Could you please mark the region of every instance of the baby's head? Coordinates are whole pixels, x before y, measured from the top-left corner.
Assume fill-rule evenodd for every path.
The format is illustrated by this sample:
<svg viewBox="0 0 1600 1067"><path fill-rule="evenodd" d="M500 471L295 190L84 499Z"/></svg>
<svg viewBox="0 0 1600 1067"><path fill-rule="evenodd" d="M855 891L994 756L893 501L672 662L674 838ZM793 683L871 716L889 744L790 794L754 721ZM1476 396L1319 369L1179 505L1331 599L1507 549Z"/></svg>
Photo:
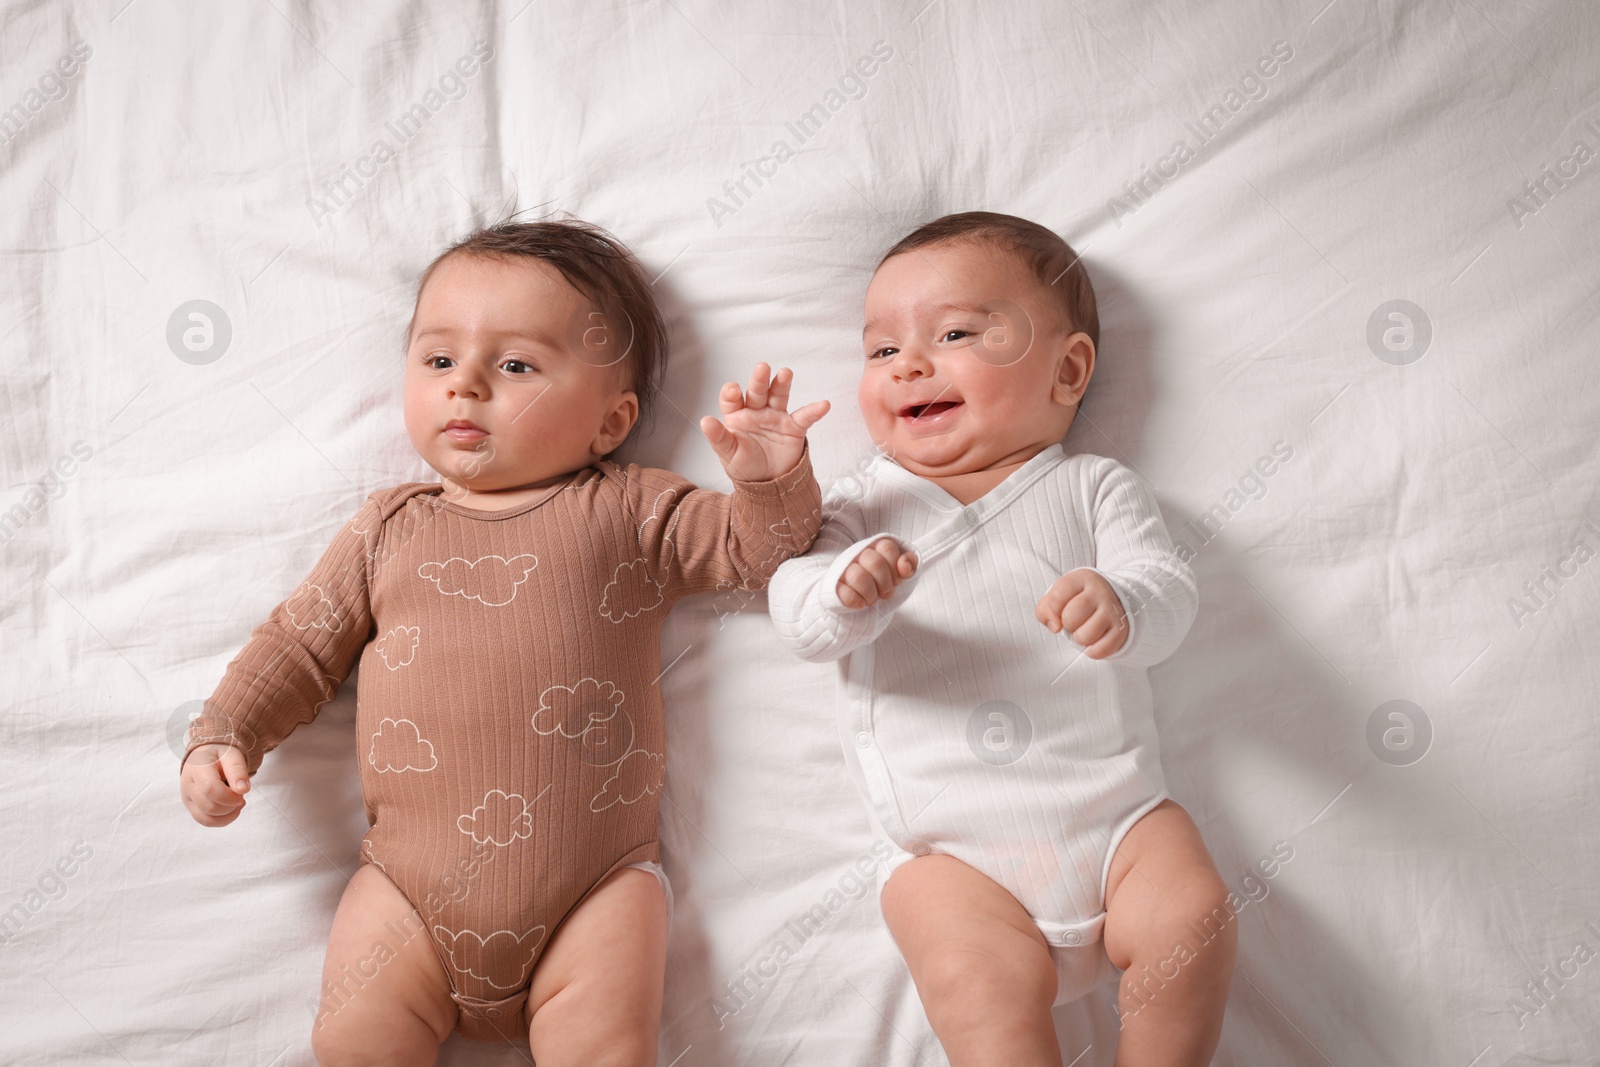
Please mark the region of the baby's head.
<svg viewBox="0 0 1600 1067"><path fill-rule="evenodd" d="M477 231L440 254L423 274L406 340L404 412L408 433L419 454L450 484L478 493L526 487L570 473L612 453L631 433L657 393L667 351L666 330L644 274L627 249L599 228L576 220L501 224Z"/></svg>
<svg viewBox="0 0 1600 1067"><path fill-rule="evenodd" d="M1084 266L1068 244L1047 228L1009 215L969 212L942 217L911 232L884 255L869 285L865 299L864 369L857 397L874 442L905 468L924 477L964 474L1019 462L1065 437L1092 373L1098 339L1097 303Z"/></svg>

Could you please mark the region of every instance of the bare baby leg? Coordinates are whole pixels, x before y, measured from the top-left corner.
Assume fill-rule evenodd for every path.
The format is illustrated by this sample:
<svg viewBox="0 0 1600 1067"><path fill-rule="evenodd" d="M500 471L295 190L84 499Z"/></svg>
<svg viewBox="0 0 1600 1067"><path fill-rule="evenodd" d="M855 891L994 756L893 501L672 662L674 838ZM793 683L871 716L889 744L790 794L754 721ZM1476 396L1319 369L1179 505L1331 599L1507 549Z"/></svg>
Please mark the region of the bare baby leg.
<svg viewBox="0 0 1600 1067"><path fill-rule="evenodd" d="M1108 875L1104 944L1111 962L1124 972L1119 991L1121 1030L1115 1067L1202 1067L1210 1062L1219 1040L1236 951L1237 923L1226 903L1228 892L1216 871L1195 824L1184 809L1169 798L1136 822L1119 844Z"/></svg>
<svg viewBox="0 0 1600 1067"><path fill-rule="evenodd" d="M438 1047L457 1024L457 1012L445 972L416 911L401 891L376 867L363 863L348 883L336 912L323 968L323 994L312 1036L313 1052L320 1067L358 1067L387 1064L397 1067L428 1067L435 1063Z"/></svg>
<svg viewBox="0 0 1600 1067"><path fill-rule="evenodd" d="M910 972L931 1025L953 1067L1059 1067L1060 1059L1050 1012L1059 977L1045 941L1025 909L1010 892L968 864L947 855L935 854L907 860L892 873L880 897L882 911Z"/></svg>
<svg viewBox="0 0 1600 1067"><path fill-rule="evenodd" d="M540 1067L566 1067L579 1064L601 1067L650 1067L654 1064L663 990L667 925L665 898L657 878L641 869L625 868L610 875L563 922L535 968L524 1018L531 1052ZM311 1043L320 1067L432 1067L439 1046L456 1027L458 1015L446 974L411 903L376 866L363 865L350 880L337 910L323 971L323 997Z"/></svg>
<svg viewBox="0 0 1600 1067"><path fill-rule="evenodd" d="M539 1067L654 1067L662 1005L668 923L666 900L656 876L636 868L622 868L609 876L577 906L558 930L535 970L527 1003L530 1049Z"/></svg>

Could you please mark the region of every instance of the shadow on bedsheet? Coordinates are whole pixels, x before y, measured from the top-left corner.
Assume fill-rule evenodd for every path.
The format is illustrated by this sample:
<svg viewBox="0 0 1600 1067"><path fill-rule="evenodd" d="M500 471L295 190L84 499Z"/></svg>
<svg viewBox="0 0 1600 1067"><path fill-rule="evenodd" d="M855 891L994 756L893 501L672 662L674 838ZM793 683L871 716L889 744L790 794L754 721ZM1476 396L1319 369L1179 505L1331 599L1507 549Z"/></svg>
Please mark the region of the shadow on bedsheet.
<svg viewBox="0 0 1600 1067"><path fill-rule="evenodd" d="M1217 1066L1317 1060L1308 1040L1330 1056L1355 1054L1364 1062L1402 1062L1375 1039L1414 1030L1403 996L1384 993L1391 973L1352 949L1350 936L1296 899L1296 888L1335 876L1345 885L1362 886L1363 858L1327 830L1337 822L1378 825L1394 817L1394 793L1416 783L1385 776L1408 769L1385 766L1367 748L1363 727L1373 707L1396 693L1365 700L1359 664L1341 663L1348 678L1304 638L1279 613L1292 607L1263 599L1262 562L1233 538L1222 536L1198 546L1191 564L1200 590L1200 610L1180 650L1149 672L1169 792L1196 820L1223 880L1241 903L1238 954ZM1125 463L1137 455L1160 386L1151 368L1159 321L1115 272L1096 262L1090 266L1100 301L1103 349L1083 411L1066 440L1067 450L1107 454ZM1190 517L1158 488L1163 513L1174 538ZM1294 851L1269 880L1256 865L1282 842ZM1436 823L1438 840L1451 833L1435 812L1409 807L1404 816L1415 824ZM1251 800L1251 794L1279 799L1285 793L1311 798L1305 810ZM1298 1015L1282 989L1285 973L1298 976ZM1273 439L1272 413L1263 413L1260 437ZM1222 486L1238 476L1230 469L1207 481ZM1114 991L1091 994L1109 1011ZM1319 1005L1314 1015L1302 1008L1309 1001Z"/></svg>

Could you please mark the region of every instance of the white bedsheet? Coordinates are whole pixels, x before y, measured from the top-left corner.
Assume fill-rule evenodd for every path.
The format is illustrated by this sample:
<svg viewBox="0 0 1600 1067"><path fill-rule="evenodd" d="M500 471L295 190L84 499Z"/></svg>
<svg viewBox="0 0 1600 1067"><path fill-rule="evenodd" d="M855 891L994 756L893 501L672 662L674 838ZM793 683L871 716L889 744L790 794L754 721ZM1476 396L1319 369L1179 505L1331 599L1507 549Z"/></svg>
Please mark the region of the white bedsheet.
<svg viewBox="0 0 1600 1067"><path fill-rule="evenodd" d="M1588 3L1108 2L809 4L216 4L113 0L110 4L9 5L0 18L1 400L0 693L4 709L0 1062L304 1064L327 931L364 827L354 760L352 687L270 757L237 824L204 830L178 804L175 749L188 709L371 489L427 475L401 429L398 351L417 271L447 242L511 209L547 205L611 227L649 266L675 329L669 386L651 432L625 455L725 489L727 481L693 423L760 358L797 368L796 401L833 400L812 441L825 486L870 447L854 404L860 301L875 256L913 225L951 210L993 208L1046 222L1083 251L1103 304L1102 358L1069 446L1132 464L1154 484L1174 535L1192 547L1203 606L1181 651L1152 672L1167 778L1242 901L1240 957L1217 1064L1594 1064L1600 1056L1600 790L1595 770L1599 553L1600 17ZM662 838L677 897L660 1063L684 1067L944 1063L872 900L851 870L873 844L835 746L831 670L785 654L757 596L686 602L663 636L670 753ZM1109 989L1058 1011L1064 1064L1109 1065L1116 1027ZM442 1064L515 1064L526 1055L450 1039ZM188 302L210 301L214 310L209 341Z"/></svg>

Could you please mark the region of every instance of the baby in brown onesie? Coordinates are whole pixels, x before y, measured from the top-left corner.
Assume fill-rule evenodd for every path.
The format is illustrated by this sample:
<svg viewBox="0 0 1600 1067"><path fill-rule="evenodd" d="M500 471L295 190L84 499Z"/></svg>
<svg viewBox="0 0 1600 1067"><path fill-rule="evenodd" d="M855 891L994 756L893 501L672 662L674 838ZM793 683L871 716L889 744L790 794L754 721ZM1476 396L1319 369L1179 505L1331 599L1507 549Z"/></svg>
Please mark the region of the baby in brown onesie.
<svg viewBox="0 0 1600 1067"><path fill-rule="evenodd" d="M256 629L191 728L181 775L182 800L199 823L218 827L236 819L262 757L329 700L360 657L356 738L369 831L333 922L312 1046L320 1064L430 1064L452 1029L479 1040L527 1040L539 1065L655 1062L670 897L658 863L657 810L664 765L658 630L675 600L700 591L762 588L782 561L809 548L820 526L820 500L804 434L828 410L826 400L787 412L792 372L758 363L745 391L729 381L719 395L721 414L699 424L734 483L731 495L699 489L674 473L606 459L630 434L654 394L665 358L665 327L637 263L614 239L583 223L539 222L484 229L443 253L423 275L408 336L403 406L410 440L441 479L373 492L301 585Z"/></svg>

